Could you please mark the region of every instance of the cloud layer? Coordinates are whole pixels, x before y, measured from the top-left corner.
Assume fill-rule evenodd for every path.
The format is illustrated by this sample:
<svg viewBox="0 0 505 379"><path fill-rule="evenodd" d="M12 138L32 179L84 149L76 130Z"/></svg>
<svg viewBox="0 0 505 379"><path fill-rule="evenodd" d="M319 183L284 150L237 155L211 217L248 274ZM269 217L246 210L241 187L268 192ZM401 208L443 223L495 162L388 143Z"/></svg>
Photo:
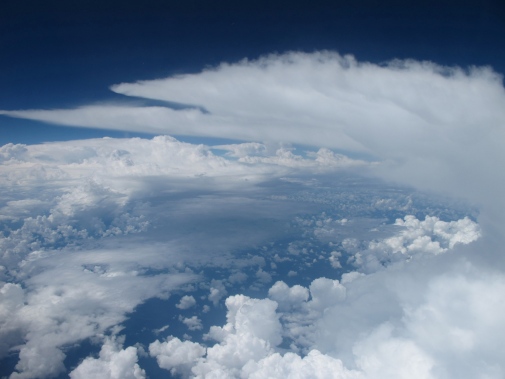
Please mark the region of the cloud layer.
<svg viewBox="0 0 505 379"><path fill-rule="evenodd" d="M501 336L505 331L500 321L505 315L505 308L502 304L505 281L503 275L483 275L467 262L458 271L420 275L410 268L403 272L391 270L367 276L345 275L342 282L323 278L315 279L308 289L300 286L288 287L284 282L277 282L269 291L269 299L258 300L239 295L227 298L227 322L223 327L212 326L206 339L218 341L206 348L199 344L171 337L166 342L156 341L150 346L151 355L156 357L162 368L194 378L264 378L355 378L359 379L400 378L499 378L505 373L501 353L505 347ZM291 343L288 350L279 344L283 339ZM415 280L405 278L414 272Z"/></svg>
<svg viewBox="0 0 505 379"><path fill-rule="evenodd" d="M186 109L103 104L64 110L2 111L4 115L69 125L239 139L244 143L210 146L184 143L166 135L147 139L102 139L27 146L9 144L0 148L1 183L0 355L19 352L19 360L11 378L39 378L55 376L64 371L65 348L88 338L103 345L99 355L87 357L69 374L75 378L90 376L145 378L138 356L145 353L141 347L123 345L121 325L147 299L175 297L171 318L153 329L148 355L174 374L198 378L325 377L360 378L503 378L505 290L504 228L505 94L500 76L488 68L449 68L426 62L394 61L381 65L361 62L328 51L310 54L292 53L226 64L194 74L113 86L111 90L124 95L183 103ZM469 201L474 208L430 195L419 195L419 190L433 191ZM205 316L226 306L226 323L211 326ZM370 177L407 184L409 189ZM316 147L302 151L291 144ZM351 152L367 159L350 159ZM171 326L180 324L180 334Z"/></svg>
<svg viewBox="0 0 505 379"><path fill-rule="evenodd" d="M135 83L124 83L112 86L112 90L121 94L193 105L198 108L177 110L161 107L138 107L111 105L96 105L64 110L26 110L1 112L6 115L68 125L186 135L222 137L258 142L270 140L364 152L389 163L386 174L395 179L428 189L443 190L478 201L490 197L498 199L496 187L504 184L501 180L488 175L486 171L496 171L505 160L501 142L505 139L503 126L505 119L505 95L501 76L486 67L464 69L411 60L390 62L381 65L357 61L351 56L341 56L335 52L295 53L272 55L253 61L244 60L233 64L224 64L198 73Z"/></svg>
<svg viewBox="0 0 505 379"><path fill-rule="evenodd" d="M19 360L12 378L51 377L64 371L65 348L81 340L109 334L140 304L153 297L166 298L174 291L203 277L186 268L186 265L213 267L248 266L247 260L231 259L231 251L275 234L276 230L241 232L231 239L219 225L215 225L216 217L242 217L246 223L257 222L256 217L271 217L272 207L262 209L254 198L262 192L260 183L288 175L303 175L311 171L321 174L366 164L324 150L324 161L318 151L303 157L292 149L280 146L260 154L263 160L251 161L259 155L241 154L245 161L215 155L210 147L179 142L175 138L159 136L151 140L133 139L101 139L27 146L9 144L1 147L2 217L1 260L0 355L4 356L14 349L19 351ZM109 354L96 360L90 358L74 375L121 362L131 363L134 356L130 347L123 353L117 348L118 357ZM217 305L228 292L221 281L208 278L209 304ZM189 331L198 331L203 328L201 319L193 314L179 318ZM198 304L192 295L184 295L176 306L182 312ZM227 145L219 148L241 150L242 145ZM112 350L110 341L103 346L106 352ZM200 232L194 233L193 228L199 223Z"/></svg>

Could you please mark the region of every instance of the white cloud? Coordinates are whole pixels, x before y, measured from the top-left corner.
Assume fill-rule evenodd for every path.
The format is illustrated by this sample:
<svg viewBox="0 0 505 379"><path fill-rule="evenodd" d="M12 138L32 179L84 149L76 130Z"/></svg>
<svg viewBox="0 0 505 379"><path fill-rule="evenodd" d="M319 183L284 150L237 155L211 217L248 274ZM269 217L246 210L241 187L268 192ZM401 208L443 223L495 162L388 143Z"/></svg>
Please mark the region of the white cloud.
<svg viewBox="0 0 505 379"><path fill-rule="evenodd" d="M337 269L342 268L342 266L340 262L340 259L342 255L341 253L336 251L332 251L329 259L332 267Z"/></svg>
<svg viewBox="0 0 505 379"><path fill-rule="evenodd" d="M471 68L467 70L411 60L395 61L380 65L358 61L350 56L341 56L334 52L294 53L271 55L252 61L244 60L234 64L224 64L199 73L149 81L119 84L112 87L113 91L126 95L198 105L206 109L207 114L195 109L174 110L160 107L139 107L108 105L96 105L67 110L37 110L1 111L6 115L70 125L163 133L234 138L247 141L272 141L298 143L367 152L390 164L384 166L384 175L424 188L447 191L477 201L498 197L497 187L503 180L494 177L504 159L502 143L504 139L505 99L501 77L488 68ZM11 152L17 156L23 152Z"/></svg>
<svg viewBox="0 0 505 379"><path fill-rule="evenodd" d="M183 310L188 309L196 305L196 301L194 297L189 295L186 295L181 298L179 303L175 306L178 308Z"/></svg>
<svg viewBox="0 0 505 379"><path fill-rule="evenodd" d="M196 316L188 317L190 318L185 318L181 316L179 316L179 320L184 324L185 324L188 329L192 331L200 330L203 328L201 320Z"/></svg>
<svg viewBox="0 0 505 379"><path fill-rule="evenodd" d="M407 215L402 219L397 219L394 225L403 229L391 237L376 241L372 241L368 244L368 248L355 253L351 261L361 269L368 272L372 272L382 268L382 265L388 265L396 262L409 261L414 258L445 253L459 244L468 244L478 240L481 236L480 225L466 217L456 221L445 222L434 216L426 216L424 222L411 215Z"/></svg>
<svg viewBox="0 0 505 379"><path fill-rule="evenodd" d="M316 309L321 310L325 309L334 304L340 302L345 299L346 295L346 290L344 286L340 284L338 280L333 280L326 278L319 278L314 280L313 280L309 287L310 292L311 296L311 300L309 304L310 307Z"/></svg>
<svg viewBox="0 0 505 379"><path fill-rule="evenodd" d="M343 266L348 253L359 272L344 274L341 280L315 278L308 288L276 282L269 292L269 299L253 299L241 294L227 298L227 324L212 327L207 336L209 347L175 338L151 344L150 352L163 368L198 377L297 377L329 377L337 373L344 378L503 378L505 371L503 364L504 275L503 238L505 203L502 196L505 129L505 93L500 76L486 68L456 69L424 62L406 61L375 65L326 51L312 54L293 53L222 65L198 74L113 86L113 90L121 94L194 104L208 110L96 105L70 110L1 111L7 115L69 125L232 138L249 142L213 147L226 152L223 156L214 155L212 147L183 143L171 138L75 141L31 146L9 144L0 148L1 220L8 226L0 237L2 255L0 303L0 355L17 348L20 359L12 378L35 378L58 375L64 370L62 347L110 331L141 303L154 296L167 297L172 290L197 278L189 272L180 274L179 267L231 267L232 249L267 246L287 223L278 223L331 203L314 203L302 209L301 203L283 205L293 185L339 191L312 178L339 169L366 166L369 174L467 199L479 207L479 225L465 217L446 222L433 215L421 220L406 214L413 207L411 198L398 205L377 197L370 202L375 210L393 209L403 215L394 226L355 220L351 215L325 216L307 221L304 236L328 244L330 264L335 268ZM106 340L99 359L87 358L72 375L88 375L98 369L104 374L143 377L134 346L123 349L117 341ZM208 299L216 306L228 293L223 280L240 283L247 278L236 271L201 287L209 289ZM310 242L294 240L287 246L292 261L323 253L312 249ZM380 164L368 164L328 151L331 147L365 154ZM248 261L260 283L272 280L264 257L261 264ZM180 319L191 330L203 329L201 320L196 316ZM297 152L289 143L317 146L317 152ZM365 242L357 238L372 228L380 233ZM271 254L279 266L287 264L279 249ZM283 182L271 193L260 185ZM187 297L177 305L184 310L192 301ZM342 240L337 252L330 243ZM346 235L348 230L358 228L360 233Z"/></svg>
<svg viewBox="0 0 505 379"><path fill-rule="evenodd" d="M157 137L151 140L133 139L103 139L24 146L9 145L2 147L3 158L0 179L2 186L2 221L8 225L0 238L2 256L1 279L15 282L4 286L6 311L0 314L0 353L4 356L9 349L19 350L20 358L14 376L39 377L55 375L64 370L62 347L104 332L121 322L141 303L151 297L167 297L170 290L194 280L196 276L191 273L179 274L173 270L190 262L224 267L265 264L263 257L257 257L240 264L226 256L234 246L243 246L276 233L275 227L270 230L253 229L235 239L223 234L219 225L207 222L232 213L253 221L257 216L271 218L273 200L267 206L242 194L230 196L233 191L246 188L253 193L255 184L292 171L284 166L258 164L254 166L215 156L205 146L182 143L170 137ZM209 300L216 304L228 293L220 280L211 281ZM197 238L185 226L195 226L196 219L203 233ZM165 223L171 227L160 234L156 228ZM219 197L219 190L227 191L226 199ZM261 279L267 281L269 273L262 271ZM187 297L179 306L186 307L190 301ZM188 327L201 329L201 324L193 323ZM160 192L168 200L160 201ZM203 239L207 244L201 253ZM244 280L244 276L236 276L236 280Z"/></svg>
<svg viewBox="0 0 505 379"><path fill-rule="evenodd" d="M211 377L224 375L220 377L237 377L244 365L251 360L257 361L273 352L273 347L278 345L282 341L281 332L281 327L275 310L278 304L268 299L259 300L240 295L230 297L226 300L227 314L227 324L222 327L213 326L207 336L220 342L208 348L206 356L198 361L192 369L193 374L197 377Z"/></svg>
<svg viewBox="0 0 505 379"><path fill-rule="evenodd" d="M13 378L36 378L56 375L64 370L63 361L65 357L62 348L76 342L102 334L126 319L126 314L132 312L136 306L151 297L166 297L170 291L196 279L195 275L174 273L149 276L142 274L146 269L162 264L169 266L168 262L163 263L158 249L130 245L113 249L73 251L51 251L38 255L32 253L19 269L26 277L23 282L25 288L9 283L2 283L2 293L6 301L2 303L0 314L0 337L3 354L7 348L19 350L19 358ZM142 266L138 262L139 250L143 253ZM165 259L170 259L168 254L165 249Z"/></svg>
<svg viewBox="0 0 505 379"><path fill-rule="evenodd" d="M504 299L505 279L501 273L483 273L481 269L463 261L456 267L447 260L435 259L421 268L414 262L406 272L392 268L369 275L348 274L344 284L324 278L317 279L309 286L312 300L308 301L308 289L299 286L289 287L278 281L269 291L270 298L277 301L252 299L242 295L227 298L227 322L223 327L212 326L207 338L218 342L204 350L202 346L186 368L186 375L193 378L214 377L294 377L323 378L336 377L361 379L402 378L434 379L487 377L499 379L505 371L501 353L504 348L502 319L505 315ZM289 352L279 347L280 336L292 339L306 350L305 354ZM191 343L195 351L199 345Z"/></svg>
<svg viewBox="0 0 505 379"><path fill-rule="evenodd" d="M223 297L227 295L227 291L224 285L221 280L212 279L211 284L210 290L210 294L208 295L208 299L216 306Z"/></svg>
<svg viewBox="0 0 505 379"><path fill-rule="evenodd" d="M132 346L122 349L122 345L123 341L119 338L112 337L106 339L104 344L97 359L89 357L87 358L69 374L71 379L86 379L90 378L105 379L146 379L145 372L138 366L137 348Z"/></svg>
<svg viewBox="0 0 505 379"><path fill-rule="evenodd" d="M318 350L312 350L303 358L296 354L292 353L287 353L283 355L275 353L257 362L251 361L246 364L242 371L242 377L246 377L251 379L270 378L274 379L291 378L322 379L330 379L334 378L349 379L363 379L363 375L356 371L348 370L343 366L341 361L320 353Z"/></svg>
<svg viewBox="0 0 505 379"><path fill-rule="evenodd" d="M152 357L156 357L158 364L161 368L171 371L172 375L179 374L188 374L190 367L201 357L205 354L206 349L198 344L190 341L182 341L177 338L173 338L164 342L156 341L150 344L149 349L150 354Z"/></svg>
<svg viewBox="0 0 505 379"><path fill-rule="evenodd" d="M296 285L292 287L288 287L285 283L281 281L277 281L268 291L269 298L277 302L280 310L289 310L294 307L298 307L308 300L309 296L309 292L308 289L299 285Z"/></svg>

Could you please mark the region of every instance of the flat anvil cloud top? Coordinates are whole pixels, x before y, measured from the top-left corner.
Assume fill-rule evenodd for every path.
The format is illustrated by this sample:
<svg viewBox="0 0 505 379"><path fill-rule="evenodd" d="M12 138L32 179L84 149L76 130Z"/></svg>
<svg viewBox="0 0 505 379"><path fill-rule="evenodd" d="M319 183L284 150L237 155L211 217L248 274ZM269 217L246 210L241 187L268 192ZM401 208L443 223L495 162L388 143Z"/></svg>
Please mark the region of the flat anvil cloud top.
<svg viewBox="0 0 505 379"><path fill-rule="evenodd" d="M496 189L504 184L498 168L505 162L505 151L502 147L505 137L505 92L500 75L485 67L464 69L411 60L389 62L382 65L356 61L352 56L342 56L333 52L324 51L310 54L293 52L282 55L271 55L252 61L245 60L232 64L225 63L202 72L163 79L113 85L111 90L125 95L180 103L188 107L183 109L102 104L83 106L77 109L2 111L5 115L67 125L182 135L220 137L250 141L275 141L327 147L367 153L379 160L392 163L387 174L392 178L431 190L441 190L465 197L475 202L497 197Z"/></svg>

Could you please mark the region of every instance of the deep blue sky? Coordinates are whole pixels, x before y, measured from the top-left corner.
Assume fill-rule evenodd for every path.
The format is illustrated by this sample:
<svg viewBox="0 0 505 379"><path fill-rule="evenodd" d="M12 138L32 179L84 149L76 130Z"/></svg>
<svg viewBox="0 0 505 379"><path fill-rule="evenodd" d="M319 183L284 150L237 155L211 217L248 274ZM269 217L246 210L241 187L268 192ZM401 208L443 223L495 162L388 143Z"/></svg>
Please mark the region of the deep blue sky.
<svg viewBox="0 0 505 379"><path fill-rule="evenodd" d="M390 1L386 0L320 1L163 1L159 0L129 1L2 1L0 3L0 109L56 108L71 107L92 102L120 98L107 89L113 83L165 77L172 74L198 71L207 65L291 50L311 51L325 49L354 54L358 59L379 62L395 58L413 58L451 65L490 65L500 72L505 72L505 6L503 0L457 1ZM89 137L105 135L124 136L122 133L52 127L34 122L0 117L0 144Z"/></svg>

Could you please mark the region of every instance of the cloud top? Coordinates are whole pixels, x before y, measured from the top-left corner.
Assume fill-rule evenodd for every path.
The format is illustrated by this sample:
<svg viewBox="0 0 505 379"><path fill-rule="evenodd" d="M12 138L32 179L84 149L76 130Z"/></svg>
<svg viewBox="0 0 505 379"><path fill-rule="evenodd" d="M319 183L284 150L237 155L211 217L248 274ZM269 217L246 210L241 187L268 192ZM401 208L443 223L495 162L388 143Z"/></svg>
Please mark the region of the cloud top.
<svg viewBox="0 0 505 379"><path fill-rule="evenodd" d="M388 177L430 190L443 190L478 201L491 197L498 198L496 188L503 185L503 175L495 175L505 160L505 153L501 143L505 138L505 93L501 76L487 67L465 69L412 60L395 60L382 64L360 62L351 56L342 56L334 52L322 51L309 54L296 52L279 55L269 55L253 61L245 60L235 63L225 63L198 73L177 76L164 79L117 84L111 87L113 91L126 95L195 105L196 107L176 110L164 107L148 107L108 105L86 105L75 109L2 111L4 115L69 125L160 133L231 138L250 142L277 141L363 152L389 163L383 173ZM227 151L233 154L242 154L235 148ZM239 149L256 149L253 144ZM489 176L482 167L494 173Z"/></svg>

